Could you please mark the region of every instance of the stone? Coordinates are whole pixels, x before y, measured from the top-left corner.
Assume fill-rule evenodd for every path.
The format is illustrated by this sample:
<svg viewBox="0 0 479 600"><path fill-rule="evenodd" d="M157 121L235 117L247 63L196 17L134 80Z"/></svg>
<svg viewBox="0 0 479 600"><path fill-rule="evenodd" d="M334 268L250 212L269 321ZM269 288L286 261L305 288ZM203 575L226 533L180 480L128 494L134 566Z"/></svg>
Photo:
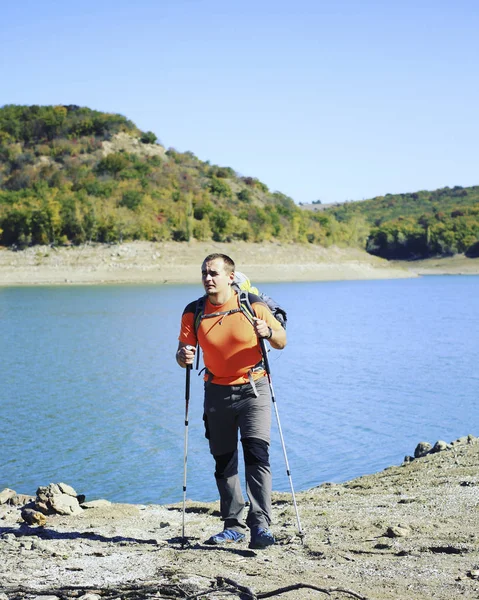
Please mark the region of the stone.
<svg viewBox="0 0 479 600"><path fill-rule="evenodd" d="M406 526L400 525L396 526L387 527L386 536L392 538L404 537L408 537L410 534L410 529Z"/></svg>
<svg viewBox="0 0 479 600"><path fill-rule="evenodd" d="M59 489L61 493L66 494L70 496L77 497L77 493L74 489L74 488L64 483L58 483L57 486Z"/></svg>
<svg viewBox="0 0 479 600"><path fill-rule="evenodd" d="M52 483L47 486L42 486L37 489L37 494L35 508L46 515L54 513L65 515L79 514L82 510L79 503L84 500L84 495L77 495L74 488L64 483Z"/></svg>
<svg viewBox="0 0 479 600"><path fill-rule="evenodd" d="M414 457L416 458L420 458L425 456L429 453L432 448L431 444L427 442L420 442L417 446L414 453Z"/></svg>
<svg viewBox="0 0 479 600"><path fill-rule="evenodd" d="M40 512L30 508L24 508L21 512L21 516L24 521L29 525L40 526L44 526L46 523L46 518L44 514Z"/></svg>
<svg viewBox="0 0 479 600"><path fill-rule="evenodd" d="M88 509L99 508L106 507L111 505L111 502L105 499L97 499L99 500L95 500L81 503L81 508Z"/></svg>
<svg viewBox="0 0 479 600"><path fill-rule="evenodd" d="M440 440L435 443L434 447L430 450L430 453L435 453L450 449L451 447L452 446L444 441Z"/></svg>
<svg viewBox="0 0 479 600"><path fill-rule="evenodd" d="M50 505L54 512L59 514L66 515L78 514L82 512L82 509L77 499L76 498L66 494L54 494L50 500Z"/></svg>
<svg viewBox="0 0 479 600"><path fill-rule="evenodd" d="M12 498L10 499L8 503L13 506L24 506L28 504L34 502L35 498L29 495L23 494L17 494Z"/></svg>
<svg viewBox="0 0 479 600"><path fill-rule="evenodd" d="M16 496L16 492L13 490L8 488L4 488L0 493L0 505L5 504L10 501L10 500Z"/></svg>

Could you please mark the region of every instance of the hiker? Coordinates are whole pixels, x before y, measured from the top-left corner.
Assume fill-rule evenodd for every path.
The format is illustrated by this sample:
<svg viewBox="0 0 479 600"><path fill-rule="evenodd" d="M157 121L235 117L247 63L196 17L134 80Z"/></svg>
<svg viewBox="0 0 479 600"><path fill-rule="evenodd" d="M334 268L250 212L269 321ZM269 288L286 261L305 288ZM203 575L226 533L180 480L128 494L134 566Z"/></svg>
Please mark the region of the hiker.
<svg viewBox="0 0 479 600"><path fill-rule="evenodd" d="M225 254L211 254L204 259L202 266L202 281L207 296L189 304L183 312L176 359L181 368L194 363L197 343L202 348L205 367L204 421L206 438L215 461L215 478L220 497L220 510L225 529L207 540L208 544L215 545L243 540L249 527L251 534L249 547L261 549L276 543L270 530L272 481L269 460L269 450L271 415L271 396L262 359L259 337L267 340L274 349L283 349L286 344L286 331L258 296L237 291L235 284L235 263ZM238 474L238 428L240 433L245 465L246 487L249 504L247 519L243 519L244 500ZM239 299L248 296L249 311Z"/></svg>

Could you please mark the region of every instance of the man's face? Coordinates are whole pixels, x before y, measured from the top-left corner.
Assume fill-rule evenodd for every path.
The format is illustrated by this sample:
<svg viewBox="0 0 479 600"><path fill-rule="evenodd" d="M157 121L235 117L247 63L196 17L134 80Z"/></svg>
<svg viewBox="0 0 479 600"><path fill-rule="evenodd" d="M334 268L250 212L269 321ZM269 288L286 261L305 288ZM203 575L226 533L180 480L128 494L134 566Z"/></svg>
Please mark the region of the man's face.
<svg viewBox="0 0 479 600"><path fill-rule="evenodd" d="M208 295L215 295L225 293L232 282L234 278L234 273L229 273L225 271L225 267L223 259L219 258L203 263L202 268L202 279L205 290Z"/></svg>

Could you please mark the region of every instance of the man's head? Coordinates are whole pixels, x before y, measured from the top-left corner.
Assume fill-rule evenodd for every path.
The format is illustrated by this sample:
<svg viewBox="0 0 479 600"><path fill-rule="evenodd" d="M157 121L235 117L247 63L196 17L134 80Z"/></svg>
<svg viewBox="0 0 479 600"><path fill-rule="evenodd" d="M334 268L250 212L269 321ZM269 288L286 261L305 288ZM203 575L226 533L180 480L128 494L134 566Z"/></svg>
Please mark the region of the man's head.
<svg viewBox="0 0 479 600"><path fill-rule="evenodd" d="M202 266L202 280L206 293L210 299L215 301L215 303L223 303L228 299L231 285L234 279L235 267L234 261L227 255L218 253L214 253L207 256L204 260Z"/></svg>

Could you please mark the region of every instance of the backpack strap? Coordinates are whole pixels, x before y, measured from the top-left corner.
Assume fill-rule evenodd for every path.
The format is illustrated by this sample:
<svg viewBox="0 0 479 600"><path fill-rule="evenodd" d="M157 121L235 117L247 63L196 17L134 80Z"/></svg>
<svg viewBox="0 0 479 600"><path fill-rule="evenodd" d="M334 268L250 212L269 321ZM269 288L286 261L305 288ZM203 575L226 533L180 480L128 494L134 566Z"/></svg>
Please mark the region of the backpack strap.
<svg viewBox="0 0 479 600"><path fill-rule="evenodd" d="M238 290L238 298L239 306L241 311L252 325L253 325L256 314L252 305L252 301L259 297L255 296L255 295L243 290Z"/></svg>

